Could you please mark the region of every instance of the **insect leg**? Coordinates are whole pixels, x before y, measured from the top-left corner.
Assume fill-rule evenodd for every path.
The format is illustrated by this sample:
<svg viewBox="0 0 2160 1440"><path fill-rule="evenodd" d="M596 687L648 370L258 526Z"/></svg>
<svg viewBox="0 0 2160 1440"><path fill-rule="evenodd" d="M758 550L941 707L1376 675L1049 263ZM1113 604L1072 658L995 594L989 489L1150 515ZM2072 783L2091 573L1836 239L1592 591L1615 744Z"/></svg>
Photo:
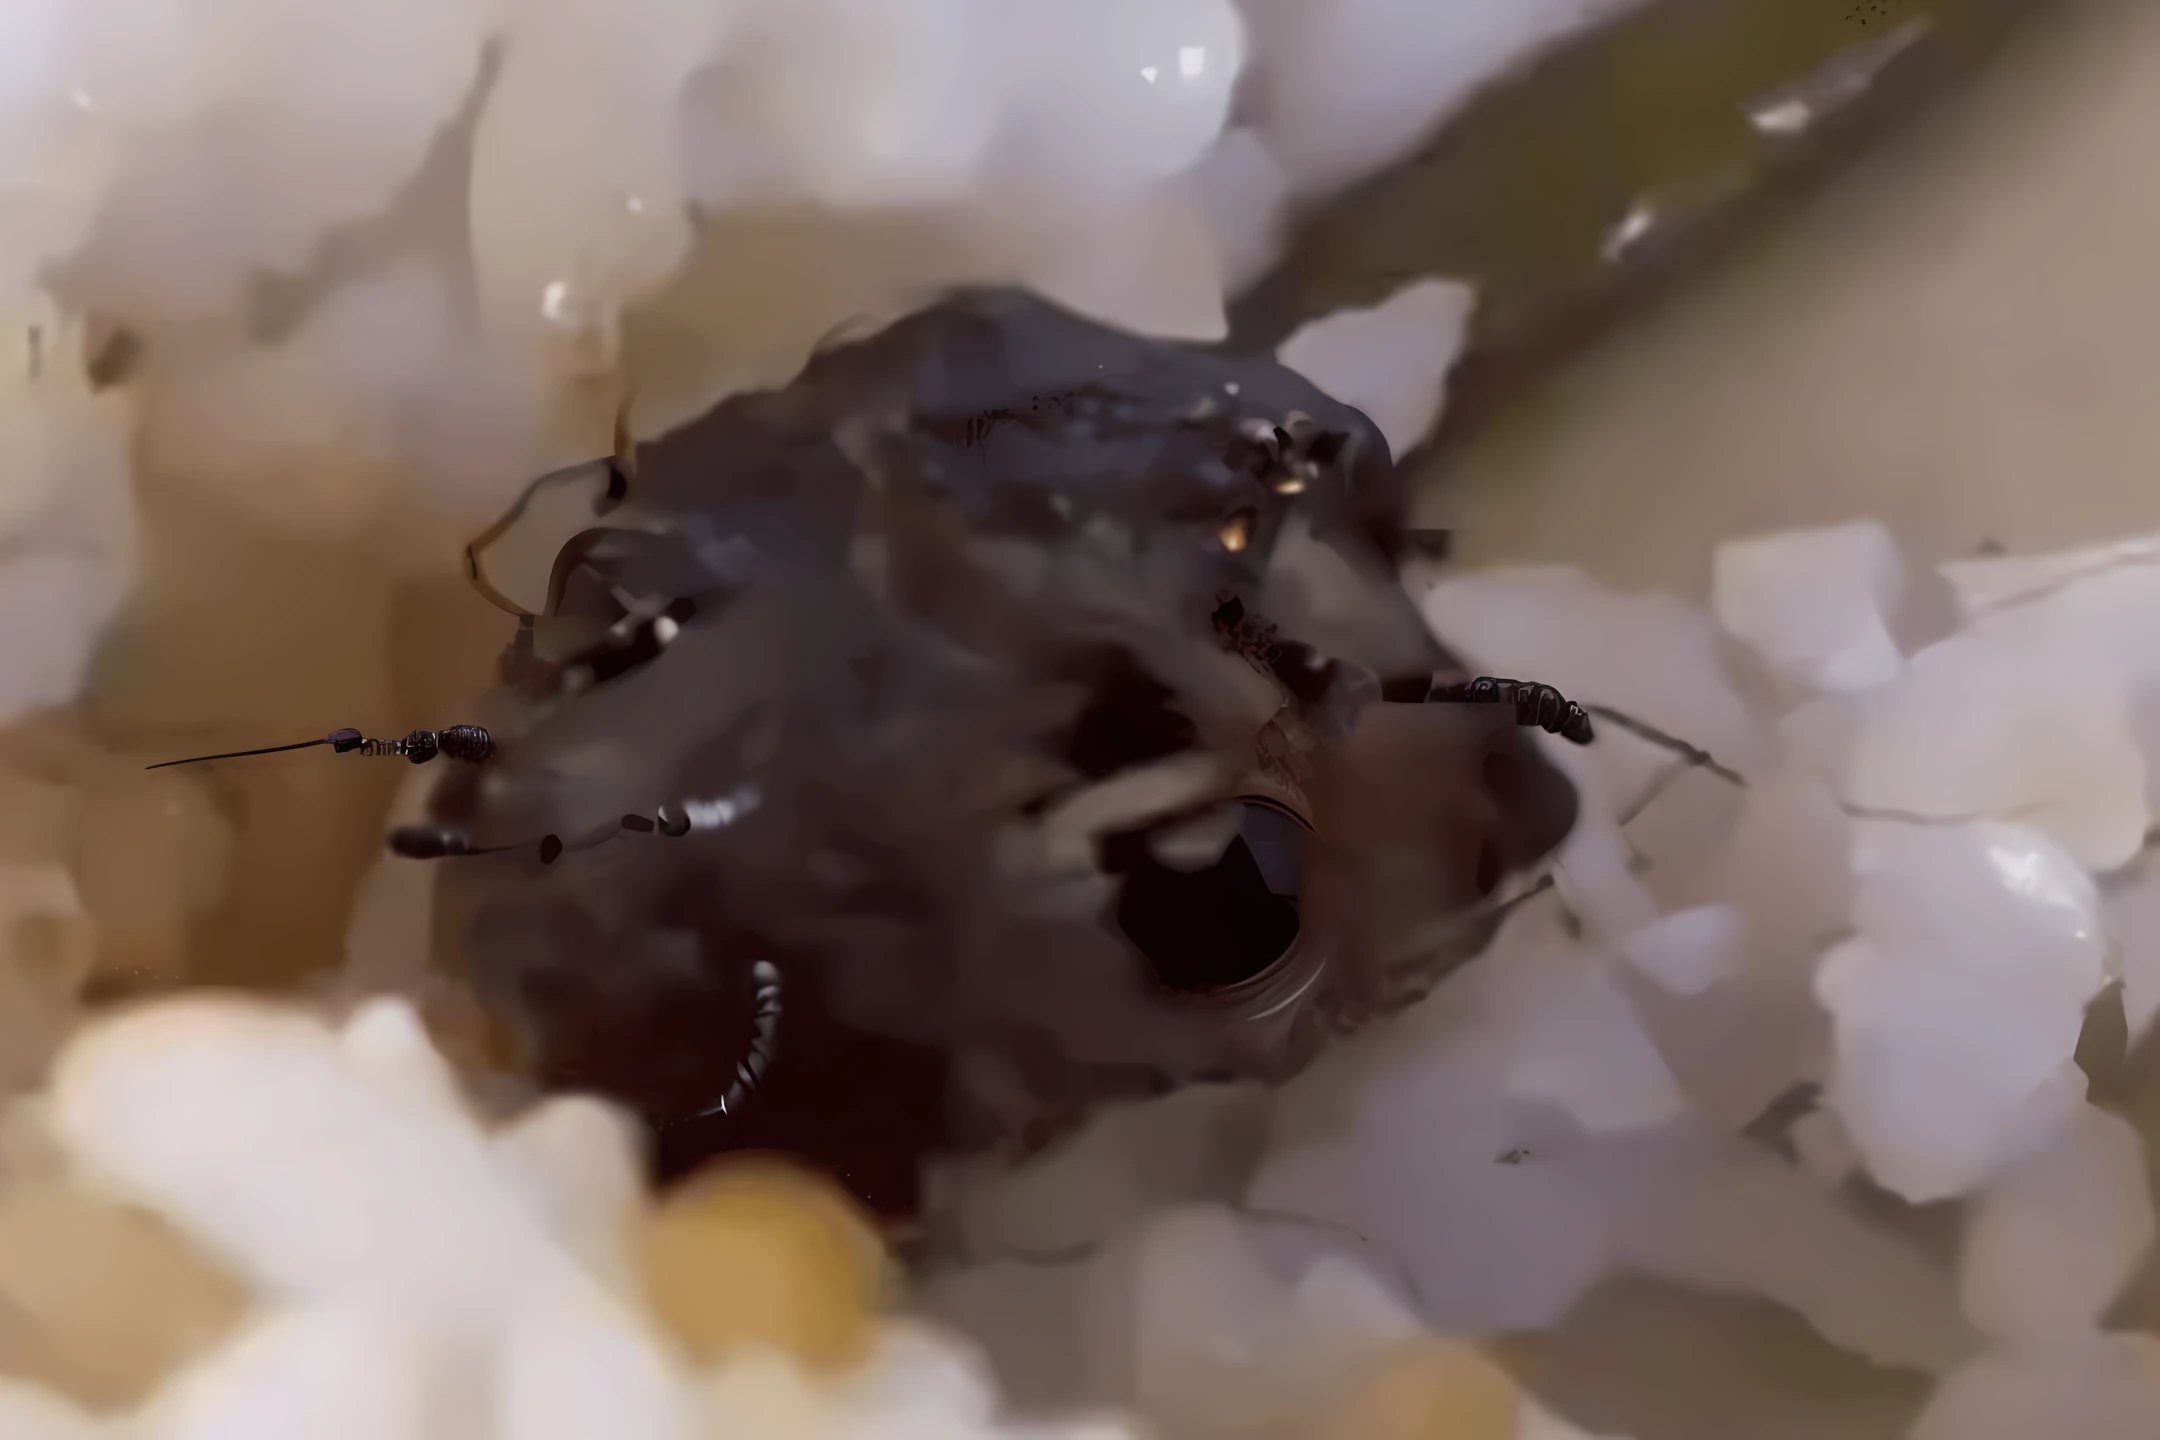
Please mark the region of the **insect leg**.
<svg viewBox="0 0 2160 1440"><path fill-rule="evenodd" d="M1746 781L1738 772L1718 761L1708 752L1622 712L1600 705L1586 706L1587 711L1648 743L1664 749L1686 761L1692 767L1701 768L1734 786L1745 788Z"/></svg>
<svg viewBox="0 0 2160 1440"><path fill-rule="evenodd" d="M720 1100L693 1118L736 1112L761 1081L769 1066L776 1044L781 1012L781 975L776 965L766 960L758 960L752 967L755 1009L752 1038L744 1059L738 1064L734 1078Z"/></svg>

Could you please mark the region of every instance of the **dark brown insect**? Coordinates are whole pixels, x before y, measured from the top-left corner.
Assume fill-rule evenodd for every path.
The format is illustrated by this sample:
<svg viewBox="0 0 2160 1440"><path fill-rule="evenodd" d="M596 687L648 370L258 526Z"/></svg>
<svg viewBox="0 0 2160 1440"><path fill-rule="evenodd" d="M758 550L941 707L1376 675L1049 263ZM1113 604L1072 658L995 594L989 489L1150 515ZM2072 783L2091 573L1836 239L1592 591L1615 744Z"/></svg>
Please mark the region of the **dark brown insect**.
<svg viewBox="0 0 2160 1440"><path fill-rule="evenodd" d="M1021 292L963 291L866 339L821 353L784 389L732 397L672 433L540 480L469 552L471 579L519 622L483 730L442 731L488 736L486 763L453 769L433 794L428 824L392 837L399 854L461 858L438 879L438 964L470 981L534 1074L619 1097L658 1126L663 1173L732 1147L783 1148L821 1164L887 1212L912 1210L920 1159L942 1148L1040 1145L1103 1102L1212 1078L1293 1074L1335 1033L1400 1003L1482 949L1497 918L1504 876L1536 866L1571 830L1577 798L1519 727L1533 724L1587 742L1588 718L1549 688L1470 678L1429 634L1395 577L1406 543L1402 482L1375 427L1280 365L1124 335Z"/></svg>

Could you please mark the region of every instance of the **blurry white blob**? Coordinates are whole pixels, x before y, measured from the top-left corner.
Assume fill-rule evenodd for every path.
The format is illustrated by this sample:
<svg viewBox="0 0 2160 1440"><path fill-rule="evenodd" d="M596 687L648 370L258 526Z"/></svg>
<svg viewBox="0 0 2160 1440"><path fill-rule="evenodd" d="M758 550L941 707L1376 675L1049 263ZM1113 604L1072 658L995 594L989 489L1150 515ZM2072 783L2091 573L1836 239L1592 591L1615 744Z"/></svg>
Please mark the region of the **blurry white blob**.
<svg viewBox="0 0 2160 1440"><path fill-rule="evenodd" d="M1544 917L1527 914L1507 929L1477 967L1460 974L1396 1022L1328 1055L1284 1089L1276 1105L1267 1152L1248 1199L1264 1210L1312 1217L1363 1236L1413 1278L1424 1322L1446 1332L1469 1333L1550 1325L1607 1273L1611 1260L1605 1194L1577 1164L1578 1128L1558 1105L1520 1100L1509 1091L1526 985L1559 997L1582 958ZM1577 1041L1599 1047L1579 1056L1586 1086L1608 1038L1583 1030ZM1640 1036L1623 1034L1617 1038L1625 1070L1642 1043Z"/></svg>
<svg viewBox="0 0 2160 1440"><path fill-rule="evenodd" d="M918 1327L888 1328L868 1369L832 1380L814 1379L777 1354L694 1376L643 1314L619 1252L626 1224L647 1204L627 1124L595 1101L552 1100L492 1137L482 1132L408 1004L370 1001L335 1029L306 1014L239 999L195 997L106 1018L79 1034L54 1069L48 1097L52 1131L83 1179L161 1213L253 1288L258 1305L241 1331L179 1372L135 1414L114 1419L132 1440L230 1440L237 1436L305 1436L339 1440L417 1440L447 1432L513 1440L669 1440L751 1434L1000 1436L994 1391L981 1361L960 1344ZM34 1387L0 1380L0 1431L13 1440L66 1440L117 1433ZM1029 1429L1036 1439L1123 1440L1119 1425L1100 1422ZM752 1423L778 1414L797 1422L775 1431Z"/></svg>
<svg viewBox="0 0 2160 1440"><path fill-rule="evenodd" d="M1702 996L1721 983L1742 975L1742 917L1731 908L1720 905L1672 913L1624 938L1618 948L1618 956L1674 996Z"/></svg>
<svg viewBox="0 0 2160 1440"><path fill-rule="evenodd" d="M1666 594L1616 592L1576 569L1555 566L1501 568L1475 573L1445 572L1425 588L1421 610L1437 635L1487 672L1553 684L1577 701L1611 706L1702 748L1745 774L1767 753L1767 727L1738 691L1723 662L1717 628L1700 607ZM1604 792L1618 810L1638 782L1672 758L1608 727L1590 750L1601 767L1625 768L1620 790Z"/></svg>
<svg viewBox="0 0 2160 1440"><path fill-rule="evenodd" d="M1861 523L1724 542L1715 550L1711 607L1725 630L1757 650L1779 680L1796 692L1858 692L1886 683L1897 675L1903 661L1889 623L1904 599L1903 565L1888 532L1876 522Z"/></svg>
<svg viewBox="0 0 2160 1440"><path fill-rule="evenodd" d="M0 1432L14 1440L111 1440L112 1428L102 1417L94 1417L77 1405L28 1382L0 1375Z"/></svg>
<svg viewBox="0 0 2160 1440"><path fill-rule="evenodd" d="M469 207L473 256L490 331L511 355L538 358L540 383L561 382L611 370L616 363L621 312L671 276L691 247L694 233L683 187L685 143L677 99L690 77L716 57L740 6L665 0L629 0L623 5L595 7L572 0L539 0L509 10L503 60L473 137Z"/></svg>
<svg viewBox="0 0 2160 1440"><path fill-rule="evenodd" d="M1991 1353L1958 1372L1936 1392L1909 1435L1909 1440L2031 1440L2037 1436L2073 1437L2077 1440L2143 1440L2160 1431L2160 1339L2144 1334L2102 1334L2093 1331L2042 1348Z"/></svg>
<svg viewBox="0 0 2160 1440"><path fill-rule="evenodd" d="M1720 903L1670 913L1625 937L1617 948L1614 977L1688 1099L1736 1132L1751 1125L1796 1084L1816 1073L1824 1041L1821 1020L1807 996L1804 965L1814 954L1806 939L1762 930L1728 882L1715 888L1728 897ZM1783 855L1796 856L1806 838L1785 833L1774 840ZM1744 884L1753 866L1745 864L1739 878Z"/></svg>
<svg viewBox="0 0 2160 1440"><path fill-rule="evenodd" d="M2029 612L2003 616L2004 626L1965 630L1912 655L1899 682L1869 694L1842 794L1853 806L1942 820L1981 816L2020 822L2046 833L2095 871L2111 870L2125 863L2140 848L2151 818L2145 797L2148 764L2130 735L2127 687L2120 669L2081 645L2063 617Z"/></svg>
<svg viewBox="0 0 2160 1440"><path fill-rule="evenodd" d="M1370 1363L1429 1335L1416 1317L1379 1280L1343 1255L1324 1252L1295 1265L1271 1265L1253 1244L1253 1225L1219 1206L1189 1206L1162 1210L1127 1235L1097 1277L1119 1313L1097 1343L1118 1343L1116 1387L1163 1433L1205 1440L1272 1433L1327 1435L1342 1423L1341 1407ZM1518 1393L1513 1440L1589 1440L1582 1432Z"/></svg>
<svg viewBox="0 0 2160 1440"><path fill-rule="evenodd" d="M1258 279L1276 261L1284 241L1288 218L1288 184L1283 172L1258 135L1247 127L1228 128L1189 177L1218 257L1223 294L1234 295Z"/></svg>
<svg viewBox="0 0 2160 1440"><path fill-rule="evenodd" d="M64 704L76 698L103 627L118 610L132 585L136 560L136 519L130 448L133 413L129 398L116 392L94 393L85 369L83 326L61 312L42 291L0 301L0 724L38 707Z"/></svg>
<svg viewBox="0 0 2160 1440"><path fill-rule="evenodd" d="M1608 1274L1634 1269L1705 1287L1767 1296L1798 1311L1833 1341L1887 1362L1941 1369L1967 1347L1945 1276L1846 1212L1803 1171L1713 1125L1682 1100L1651 1041L1592 957L1568 944L1550 914L1520 917L1475 968L1456 977L1388 1032L1366 1035L1285 1090L1251 1201L1266 1212L1305 1215L1364 1237L1409 1275L1426 1324L1471 1333L1551 1324Z"/></svg>
<svg viewBox="0 0 2160 1440"><path fill-rule="evenodd" d="M0 9L0 174L8 178L0 190L0 297L16 297L33 290L50 260L74 252L88 232L113 167L110 146L100 143L99 128L82 106L71 102L67 77L78 57L71 29L82 8L60 0L23 0Z"/></svg>
<svg viewBox="0 0 2160 1440"><path fill-rule="evenodd" d="M1977 621L2000 609L2045 600L2076 582L2127 567L2151 565L2160 560L2160 534L2113 541L2075 550L2034 555L1998 555L1947 561L1941 568L1965 621Z"/></svg>
<svg viewBox="0 0 2160 1440"><path fill-rule="evenodd" d="M2147 1189L2145 1158L2137 1133L2121 1118L2081 1104L2029 1151L2014 1158L1992 1181L1973 1207L1965 1234L1961 1280L1964 1308L1973 1322L2000 1343L2037 1346L2097 1329L2104 1313L2149 1254L2155 1232L2153 1203Z"/></svg>
<svg viewBox="0 0 2160 1440"><path fill-rule="evenodd" d="M456 530L492 519L523 470L530 419L477 340L463 325L452 278L435 264L412 262L339 286L314 306L294 332L274 344L205 345L181 365L147 360L143 448L147 466L163 480L216 496L274 530L321 539L364 534L389 514L432 515Z"/></svg>
<svg viewBox="0 0 2160 1440"><path fill-rule="evenodd" d="M1523 567L1408 577L1430 627L1475 671L1550 684L1578 703L1612 708L1704 750L1743 775L1757 772L1773 750L1766 718L1755 713L1725 668L1722 636L1703 610L1669 595L1615 593L1579 571L1561 567ZM1545 752L1592 799L1554 863L1563 896L1597 941L1614 944L1654 918L1660 901L1691 905L1709 897L1687 880L1719 861L1723 836L1741 807L1742 791L1704 775L1688 775L1675 754L1599 719L1597 742L1585 748L1542 736ZM1622 832L1617 820L1660 784L1668 788Z"/></svg>
<svg viewBox="0 0 2160 1440"><path fill-rule="evenodd" d="M1959 561L1944 572L1968 622L1965 630L1913 656L1904 681L1871 699L1867 729L1855 754L1847 797L1857 804L1932 814L1961 813L2021 821L2049 833L2096 873L2117 869L2137 853L2151 824L2154 791L2155 697L2160 695L2160 573L2150 540L2135 540L2052 556Z"/></svg>
<svg viewBox="0 0 2160 1440"><path fill-rule="evenodd" d="M1226 334L1223 303L1277 254L1287 203L1335 184L1287 155L1331 154L1354 130L1354 164L1321 163L1338 180L1401 153L1476 84L1614 7L1610 0L1479 1L1447 13L1370 0L1330 13L1294 0L1124 0L1078 8L1053 0L650 0L599 9L572 0L396 2L355 14L314 0L23 0L0 21L0 296L65 262L71 298L149 335L150 460L245 503L255 518L323 539L363 535L385 517L415 555L493 511L519 474L590 451L600 392L631 381L642 426L686 417L741 385L782 383L817 339L848 316L890 316L955 281L1020 282L1105 321L1163 336L1213 342ZM1391 388L1362 392L1400 450L1429 428L1437 331L1421 338ZM699 335L623 356L624 325L663 292L673 300L658 325ZM38 560L33 581L84 614L97 608L82 575ZM384 471L453 499L452 511L384 504ZM1384 70L1352 99L1325 76L1368 71L1376 55ZM1271 32L1269 73L1253 73L1253 26ZM1234 94L1254 118L1229 130Z"/></svg>
<svg viewBox="0 0 2160 1440"><path fill-rule="evenodd" d="M970 217L969 240L981 253L999 256L1001 267L1050 299L1100 320L1150 336L1213 343L1227 336L1220 259L1199 194L1188 179L1180 178L1122 191L1062 184L1046 176L1007 180L991 202Z"/></svg>
<svg viewBox="0 0 2160 1440"><path fill-rule="evenodd" d="M402 1002L370 1002L339 1033L306 1016L205 997L127 1015L90 1028L62 1055L50 1085L56 1132L75 1158L124 1193L161 1211L265 1291L293 1300L366 1305L426 1335L460 1333L485 1324L507 1303L582 1303L595 1296L590 1283L554 1246L537 1218L503 1190L487 1144L459 1099L454 1082Z"/></svg>
<svg viewBox="0 0 2160 1440"><path fill-rule="evenodd" d="M1555 1105L1590 1135L1650 1128L1676 1118L1686 1106L1676 1080L1605 965L1586 955L1565 958L1557 954L1550 963L1522 965L1512 984L1505 1018L1495 1015L1496 1023L1513 1022L1513 1050L1501 1081L1507 1093L1520 1102Z"/></svg>
<svg viewBox="0 0 2160 1440"><path fill-rule="evenodd" d="M1132 1440L1132 1431L1112 1417L1015 1424L1000 1421L993 1380L978 1355L941 1334L914 1323L894 1322L882 1327L876 1351L862 1369L824 1382L815 1381L778 1354L750 1354L699 1381L700 1440L760 1440L780 1436L830 1437L834 1440L894 1440L898 1437L933 1436L963 1440Z"/></svg>
<svg viewBox="0 0 2160 1440"><path fill-rule="evenodd" d="M1342 310L1307 323L1278 346L1277 359L1338 400L1360 410L1380 428L1394 457L1401 459L1427 439L1442 413L1447 377L1464 346L1476 295L1469 286L1451 280L1427 279L1407 285L1373 308Z"/></svg>
<svg viewBox="0 0 2160 1440"><path fill-rule="evenodd" d="M1996 823L1942 827L1870 821L1856 827L1853 859L1860 886L1853 913L1858 934L1823 957L1815 994L1834 1020L1836 1067L1827 1095L1879 1182L1916 1203L1955 1196L1977 1185L2026 1137L2034 1098L2070 1064L2088 1003L2106 981L2105 944L2094 885L2069 854L2037 831Z"/></svg>
<svg viewBox="0 0 2160 1440"><path fill-rule="evenodd" d="M1423 0L1348 0L1318 5L1306 0L1242 0L1252 31L1260 132L1287 172L1298 197L1307 199L1359 179L1421 141L1490 79L1529 60L1558 38L1624 11L1639 0L1469 0L1446 7L1444 20Z"/></svg>
<svg viewBox="0 0 2160 1440"><path fill-rule="evenodd" d="M1073 1139L1023 1166L1010 1169L989 1160L956 1165L940 1179L951 1195L965 1253L986 1258L1010 1254L1051 1255L1101 1243L1154 1209L1181 1201L1230 1198L1244 1185L1259 1154L1266 1095L1255 1086L1202 1085L1190 1087L1156 1102L1112 1106Z"/></svg>
<svg viewBox="0 0 2160 1440"><path fill-rule="evenodd" d="M28 9L57 11L52 48L44 54L45 131L53 140L30 173L47 184L88 163L102 171L94 231L77 262L77 285L140 325L156 318L201 318L233 304L252 273L301 271L326 230L381 213L412 176L472 90L496 8L494 0L397 0L361 7L282 0L106 0L51 6L37 0ZM49 118L63 112L74 126L63 131Z"/></svg>
<svg viewBox="0 0 2160 1440"><path fill-rule="evenodd" d="M975 189L1008 102L1009 82L994 23L999 9L977 0L797 0L736 3L735 29L709 69L694 77L684 116L695 199L707 206L801 200L838 209L959 204Z"/></svg>
<svg viewBox="0 0 2160 1440"><path fill-rule="evenodd" d="M1059 0L1012 0L986 9L998 40L989 81L1003 87L1011 105L1006 138L1015 148L1013 162L1057 174L1089 188L1145 186L1178 175L1199 162L1222 132L1248 51L1244 23L1233 0L1102 0L1080 7Z"/></svg>
<svg viewBox="0 0 2160 1440"><path fill-rule="evenodd" d="M621 1296L631 1295L633 1285L622 1243L629 1222L644 1203L643 1135L633 1120L610 1106L585 1096L564 1096L541 1102L492 1137L497 1170L550 1229L557 1241L597 1279Z"/></svg>
<svg viewBox="0 0 2160 1440"><path fill-rule="evenodd" d="M425 1393L426 1347L378 1312L302 1304L264 1315L221 1349L186 1370L149 1404L139 1430L160 1440L221 1440L227 1436L307 1435L332 1440L419 1440L427 1434L431 1398Z"/></svg>

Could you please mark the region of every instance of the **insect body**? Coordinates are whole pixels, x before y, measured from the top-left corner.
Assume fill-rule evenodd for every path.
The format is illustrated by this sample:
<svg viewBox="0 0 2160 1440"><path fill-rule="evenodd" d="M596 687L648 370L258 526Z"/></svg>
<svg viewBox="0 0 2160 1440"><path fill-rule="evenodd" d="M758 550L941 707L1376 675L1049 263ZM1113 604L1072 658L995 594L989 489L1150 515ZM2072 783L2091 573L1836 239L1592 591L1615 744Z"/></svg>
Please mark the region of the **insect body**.
<svg viewBox="0 0 2160 1440"><path fill-rule="evenodd" d="M438 964L470 983L542 1080L614 1094L657 1125L664 1173L736 1145L785 1149L824 1164L880 1208L912 1209L920 1157L939 1148L1038 1145L1103 1101L1225 1075L1276 1077L1480 951L1498 919L1501 879L1542 862L1574 824L1576 796L1519 726L1589 739L1583 712L1548 688L1487 679L1436 688L1433 677L1465 673L1430 634L1395 576L1407 546L1402 485L1376 427L1281 366L1117 333L1018 291L967 291L814 360L783 390L731 397L676 431L541 479L469 552L472 580L518 620L485 732L422 732L374 751L484 760L448 771L422 824L391 836L397 854L442 859ZM345 731L312 744L366 748Z"/></svg>

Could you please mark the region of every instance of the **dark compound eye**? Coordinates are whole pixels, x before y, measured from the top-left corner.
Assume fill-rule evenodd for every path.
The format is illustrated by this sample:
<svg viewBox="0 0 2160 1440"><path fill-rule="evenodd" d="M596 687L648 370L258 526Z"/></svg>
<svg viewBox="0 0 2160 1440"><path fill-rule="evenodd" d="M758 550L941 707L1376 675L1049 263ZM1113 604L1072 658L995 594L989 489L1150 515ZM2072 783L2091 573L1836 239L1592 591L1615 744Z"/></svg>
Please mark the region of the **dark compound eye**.
<svg viewBox="0 0 2160 1440"><path fill-rule="evenodd" d="M1300 934L1299 885L1304 831L1297 821L1275 806L1253 800L1238 803L1239 827L1217 858L1196 869L1177 868L1158 857L1145 836L1126 836L1106 847L1105 867L1124 876L1115 920L1124 934L1147 959L1162 984L1177 993L1206 993L1241 985L1264 974L1291 952Z"/></svg>

